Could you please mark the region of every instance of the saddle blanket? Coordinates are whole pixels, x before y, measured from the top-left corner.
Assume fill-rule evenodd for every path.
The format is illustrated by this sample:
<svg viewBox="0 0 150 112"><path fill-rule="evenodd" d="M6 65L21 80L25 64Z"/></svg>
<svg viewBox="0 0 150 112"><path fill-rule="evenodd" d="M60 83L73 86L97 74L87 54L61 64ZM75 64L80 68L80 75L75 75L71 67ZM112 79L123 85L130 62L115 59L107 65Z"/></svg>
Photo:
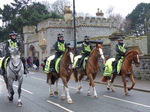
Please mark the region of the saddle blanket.
<svg viewBox="0 0 150 112"><path fill-rule="evenodd" d="M105 66L105 67L103 75L106 76L111 76L113 71L113 67L112 64L115 60L115 58L110 58L106 61ZM117 68L117 73L119 74L121 70L122 63L124 58L122 58L118 61Z"/></svg>
<svg viewBox="0 0 150 112"><path fill-rule="evenodd" d="M48 59L47 59L44 71L46 73L50 73L50 68L51 62L55 57L55 55L50 56ZM54 69L55 69L58 74L59 72L59 64L62 57L62 55L56 60Z"/></svg>

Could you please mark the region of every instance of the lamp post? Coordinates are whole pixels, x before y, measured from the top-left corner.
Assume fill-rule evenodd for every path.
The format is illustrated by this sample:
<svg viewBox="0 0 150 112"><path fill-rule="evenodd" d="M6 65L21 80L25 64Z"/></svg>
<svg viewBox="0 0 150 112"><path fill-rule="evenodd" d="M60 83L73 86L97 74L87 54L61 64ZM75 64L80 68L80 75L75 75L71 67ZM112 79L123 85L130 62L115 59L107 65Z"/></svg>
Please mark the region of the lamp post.
<svg viewBox="0 0 150 112"><path fill-rule="evenodd" d="M76 26L75 13L75 0L73 0L73 16L74 28L74 53L76 56Z"/></svg>

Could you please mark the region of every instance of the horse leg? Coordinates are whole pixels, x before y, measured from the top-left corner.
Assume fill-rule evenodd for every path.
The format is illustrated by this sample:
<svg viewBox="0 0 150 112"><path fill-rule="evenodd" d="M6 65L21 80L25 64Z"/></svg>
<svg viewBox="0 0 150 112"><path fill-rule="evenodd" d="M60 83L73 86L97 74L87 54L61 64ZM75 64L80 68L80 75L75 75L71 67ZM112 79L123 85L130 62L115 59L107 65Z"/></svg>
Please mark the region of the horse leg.
<svg viewBox="0 0 150 112"><path fill-rule="evenodd" d="M21 78L18 82L18 102L17 106L20 107L22 106L21 97L21 88L23 80L23 78Z"/></svg>
<svg viewBox="0 0 150 112"><path fill-rule="evenodd" d="M89 83L89 87L87 95L90 96L91 96L91 89L90 91L91 87L91 83Z"/></svg>
<svg viewBox="0 0 150 112"><path fill-rule="evenodd" d="M122 74L122 80L124 84L124 91L125 95L129 95L128 94L126 87L126 78L125 80L126 76L125 74Z"/></svg>
<svg viewBox="0 0 150 112"><path fill-rule="evenodd" d="M52 97L54 96L53 92L52 83L51 85L51 80L50 78L48 82L49 86L49 96Z"/></svg>
<svg viewBox="0 0 150 112"><path fill-rule="evenodd" d="M116 78L116 74L113 74L113 75L110 81L110 85L112 92L115 92L113 85L114 79Z"/></svg>
<svg viewBox="0 0 150 112"><path fill-rule="evenodd" d="M77 93L80 93L80 91L82 87L82 79L84 75L82 73L79 77L79 87L77 89Z"/></svg>
<svg viewBox="0 0 150 112"><path fill-rule="evenodd" d="M69 89L67 83L67 79L65 77L61 77L64 87L63 88L63 92L65 88L67 95L67 100L68 98L67 102L69 103L73 103L71 97L70 96ZM61 100L64 96L65 98L65 92L61 95Z"/></svg>
<svg viewBox="0 0 150 112"><path fill-rule="evenodd" d="M9 101L13 101L14 90L13 89L13 81L12 80L8 80L8 97Z"/></svg>
<svg viewBox="0 0 150 112"><path fill-rule="evenodd" d="M56 95L58 95L58 78L56 81L56 89L54 93Z"/></svg>
<svg viewBox="0 0 150 112"><path fill-rule="evenodd" d="M3 76L4 82L5 80L6 87L8 90L8 80L6 76Z"/></svg>
<svg viewBox="0 0 150 112"><path fill-rule="evenodd" d="M133 76L134 75L130 74L130 77L129 77L132 82L132 86L129 88L128 89L129 92L132 88L133 90L134 84L135 86L135 81Z"/></svg>
<svg viewBox="0 0 150 112"><path fill-rule="evenodd" d="M97 92L96 91L95 84L93 79L92 74L89 74L88 76L90 80L90 84L93 88L94 96L94 98L98 98Z"/></svg>
<svg viewBox="0 0 150 112"><path fill-rule="evenodd" d="M110 87L111 83L110 85L111 80L110 82L110 77L107 77L107 90L110 90Z"/></svg>

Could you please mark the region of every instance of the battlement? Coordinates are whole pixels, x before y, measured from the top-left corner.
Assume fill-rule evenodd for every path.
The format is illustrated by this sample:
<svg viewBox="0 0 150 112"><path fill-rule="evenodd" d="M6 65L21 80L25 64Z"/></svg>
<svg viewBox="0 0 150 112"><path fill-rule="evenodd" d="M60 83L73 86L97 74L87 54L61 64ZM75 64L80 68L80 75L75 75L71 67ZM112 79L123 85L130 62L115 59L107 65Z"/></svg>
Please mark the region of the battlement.
<svg viewBox="0 0 150 112"><path fill-rule="evenodd" d="M77 28L79 26L85 26L90 27L88 26L95 27L116 27L117 23L115 19L109 19L98 17L77 17L76 20L76 24ZM51 28L73 28L73 19L67 21L64 19L54 19L48 18L50 19L47 19L41 22L37 25L37 30L39 31L43 29L44 27L44 29Z"/></svg>

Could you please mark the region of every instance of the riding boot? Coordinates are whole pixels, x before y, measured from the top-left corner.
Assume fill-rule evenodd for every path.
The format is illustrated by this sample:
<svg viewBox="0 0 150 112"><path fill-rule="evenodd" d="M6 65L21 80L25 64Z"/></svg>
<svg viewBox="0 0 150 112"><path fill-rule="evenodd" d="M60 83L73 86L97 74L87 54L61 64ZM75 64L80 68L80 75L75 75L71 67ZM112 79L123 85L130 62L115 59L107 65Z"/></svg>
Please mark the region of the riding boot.
<svg viewBox="0 0 150 112"><path fill-rule="evenodd" d="M54 69L55 63L53 59L50 66L50 72L54 71Z"/></svg>
<svg viewBox="0 0 150 112"><path fill-rule="evenodd" d="M111 73L116 74L117 74L117 64L116 62L113 66L113 72Z"/></svg>

